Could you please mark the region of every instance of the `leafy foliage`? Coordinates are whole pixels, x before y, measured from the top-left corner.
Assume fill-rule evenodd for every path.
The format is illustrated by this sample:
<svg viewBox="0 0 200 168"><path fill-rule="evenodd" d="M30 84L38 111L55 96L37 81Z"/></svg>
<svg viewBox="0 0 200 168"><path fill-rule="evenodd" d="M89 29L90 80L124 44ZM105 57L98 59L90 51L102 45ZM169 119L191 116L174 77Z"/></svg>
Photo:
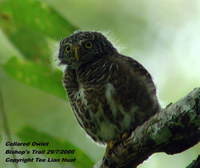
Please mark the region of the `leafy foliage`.
<svg viewBox="0 0 200 168"><path fill-rule="evenodd" d="M20 61L15 57L13 57L3 66L5 71L11 76L23 83L34 87L53 95L57 96L61 98L66 99L66 94L62 85L62 71L53 69L48 66L41 64L36 63L34 62Z"/></svg>
<svg viewBox="0 0 200 168"><path fill-rule="evenodd" d="M68 21L61 16L52 8L45 3L34 0L28 0L24 1L18 0L5 0L0 3L0 24L4 32L13 44L20 50L24 57L31 60L49 63L49 50L46 37L52 38L58 40L72 33L77 28Z"/></svg>
<svg viewBox="0 0 200 168"><path fill-rule="evenodd" d="M36 147L40 150L63 150L75 150L74 154L68 154L64 155L60 154L53 153L55 154L46 154L47 157L52 157L56 159L61 159L67 157L68 159L72 158L76 158L76 161L74 162L70 162L73 164L78 168L89 167L93 167L91 166L95 163L89 158L89 156L82 151L76 147L71 143L66 140L59 139L48 134L43 132L38 131L33 128L29 127L25 127L21 129L17 134L22 141L25 142L35 142L33 141L40 142L49 142L49 146L33 146L33 147L30 145L34 150ZM63 163L63 164L68 162L60 162Z"/></svg>
<svg viewBox="0 0 200 168"><path fill-rule="evenodd" d="M2 66L6 73L15 79L25 84L41 90L47 93L66 100L66 93L62 85L62 73L60 70L56 69L51 66L49 40L58 41L63 38L74 32L77 28L46 3L35 0L28 0L24 1L18 0L2 0L0 3L0 26L6 36L15 47L22 55L24 59L22 60L17 57L11 57L6 64ZM33 128L27 127L23 127L17 134L20 139L25 142L29 141L32 142L49 142L49 149L64 150L75 150L74 155L67 155L68 158L76 158L76 161L71 163L78 168L85 167L91 167L94 163L88 155L68 141L59 139L43 132L38 131ZM66 156L55 154L51 154L50 157L57 158L62 158ZM44 149L42 146L36 146L40 150ZM0 133L0 142L3 136Z"/></svg>
<svg viewBox="0 0 200 168"><path fill-rule="evenodd" d="M48 45L48 39L52 39L57 40L63 38L68 35L72 33L77 28L64 18L57 13L54 9L46 4L46 3L35 0L29 0L25 1L17 0L3 0L0 4L0 25L2 29L8 38L12 43L22 54L25 58L32 62L27 62L25 61L21 62L15 58L11 58L5 66L4 64L4 68L6 72L17 80L25 84L35 87L53 95L55 95L66 99L63 87L62 88L61 77L62 75L60 71L53 69L50 65L50 49Z"/></svg>

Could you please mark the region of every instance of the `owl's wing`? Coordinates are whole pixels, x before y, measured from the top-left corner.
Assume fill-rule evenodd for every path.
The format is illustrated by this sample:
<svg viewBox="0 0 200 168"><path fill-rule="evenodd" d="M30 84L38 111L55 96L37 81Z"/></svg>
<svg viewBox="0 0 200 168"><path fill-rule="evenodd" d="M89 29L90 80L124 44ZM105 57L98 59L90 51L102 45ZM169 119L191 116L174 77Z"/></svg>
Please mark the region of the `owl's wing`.
<svg viewBox="0 0 200 168"><path fill-rule="evenodd" d="M65 88L68 94L68 98L71 99L72 99L73 95L73 93L77 92L78 90L78 84L76 78L76 73L74 69L72 69L66 68L64 72L63 81L64 88Z"/></svg>
<svg viewBox="0 0 200 168"><path fill-rule="evenodd" d="M112 65L111 63L111 75L109 81L113 85L115 89L117 94L115 98L115 101L122 104L123 107L127 112L131 110L134 106L138 107L138 111L143 112L144 112L145 117L149 117L147 116L150 115L154 114L160 110L160 108L156 95L156 89L151 76L149 73L140 63L133 59L125 56L119 55L116 59L116 56L114 60Z"/></svg>

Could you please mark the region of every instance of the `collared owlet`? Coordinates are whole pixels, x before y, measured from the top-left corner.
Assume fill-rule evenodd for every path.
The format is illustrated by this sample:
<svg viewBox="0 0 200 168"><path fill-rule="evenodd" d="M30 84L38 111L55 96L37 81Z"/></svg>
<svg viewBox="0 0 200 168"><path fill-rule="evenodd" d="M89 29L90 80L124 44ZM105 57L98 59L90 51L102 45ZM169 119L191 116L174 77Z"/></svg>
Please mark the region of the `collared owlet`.
<svg viewBox="0 0 200 168"><path fill-rule="evenodd" d="M151 117L151 116L160 111L160 106L156 94L156 89L151 77L147 70L139 63L135 60L129 57L120 54L112 44L102 33L93 31L76 31L76 32L60 41L59 56L60 65L66 65L63 78L63 84L67 92L70 103L74 114L79 124L93 140L99 143L106 144L116 139L116 137L125 133L133 131L136 127L142 124Z"/></svg>

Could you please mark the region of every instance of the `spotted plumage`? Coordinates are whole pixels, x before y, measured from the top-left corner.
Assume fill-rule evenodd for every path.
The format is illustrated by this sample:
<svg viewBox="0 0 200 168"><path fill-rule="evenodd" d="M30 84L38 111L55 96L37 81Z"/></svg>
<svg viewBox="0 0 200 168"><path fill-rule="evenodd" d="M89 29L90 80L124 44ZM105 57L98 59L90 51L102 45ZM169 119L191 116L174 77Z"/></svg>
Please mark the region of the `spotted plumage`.
<svg viewBox="0 0 200 168"><path fill-rule="evenodd" d="M145 122L149 118L160 110L160 107L156 95L156 89L149 73L142 65L132 58L121 55L107 39L104 35L99 32L88 31L86 32L79 31L67 37L60 42L59 55L60 64L66 65L63 78L63 83L68 95L71 106L77 120L80 125L94 141L105 144L117 137L117 135L132 131L138 126Z"/></svg>

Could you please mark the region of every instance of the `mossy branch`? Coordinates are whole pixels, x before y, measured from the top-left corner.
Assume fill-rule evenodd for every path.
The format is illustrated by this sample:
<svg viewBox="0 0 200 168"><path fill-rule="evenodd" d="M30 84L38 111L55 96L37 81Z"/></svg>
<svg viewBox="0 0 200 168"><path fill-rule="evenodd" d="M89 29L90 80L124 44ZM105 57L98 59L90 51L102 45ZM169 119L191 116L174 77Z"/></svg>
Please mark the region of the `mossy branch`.
<svg viewBox="0 0 200 168"><path fill-rule="evenodd" d="M169 105L159 113L150 118L150 119L141 126L134 130L131 136L122 143L115 147L111 155L111 157L107 158L103 157L105 158L93 167L97 168L99 167L102 168L135 168L150 156L154 153L159 152L164 152L168 154L173 154L182 152L198 143L200 140L200 88L196 88L186 96L177 102ZM197 166L191 168L200 168L200 163L197 161Z"/></svg>

